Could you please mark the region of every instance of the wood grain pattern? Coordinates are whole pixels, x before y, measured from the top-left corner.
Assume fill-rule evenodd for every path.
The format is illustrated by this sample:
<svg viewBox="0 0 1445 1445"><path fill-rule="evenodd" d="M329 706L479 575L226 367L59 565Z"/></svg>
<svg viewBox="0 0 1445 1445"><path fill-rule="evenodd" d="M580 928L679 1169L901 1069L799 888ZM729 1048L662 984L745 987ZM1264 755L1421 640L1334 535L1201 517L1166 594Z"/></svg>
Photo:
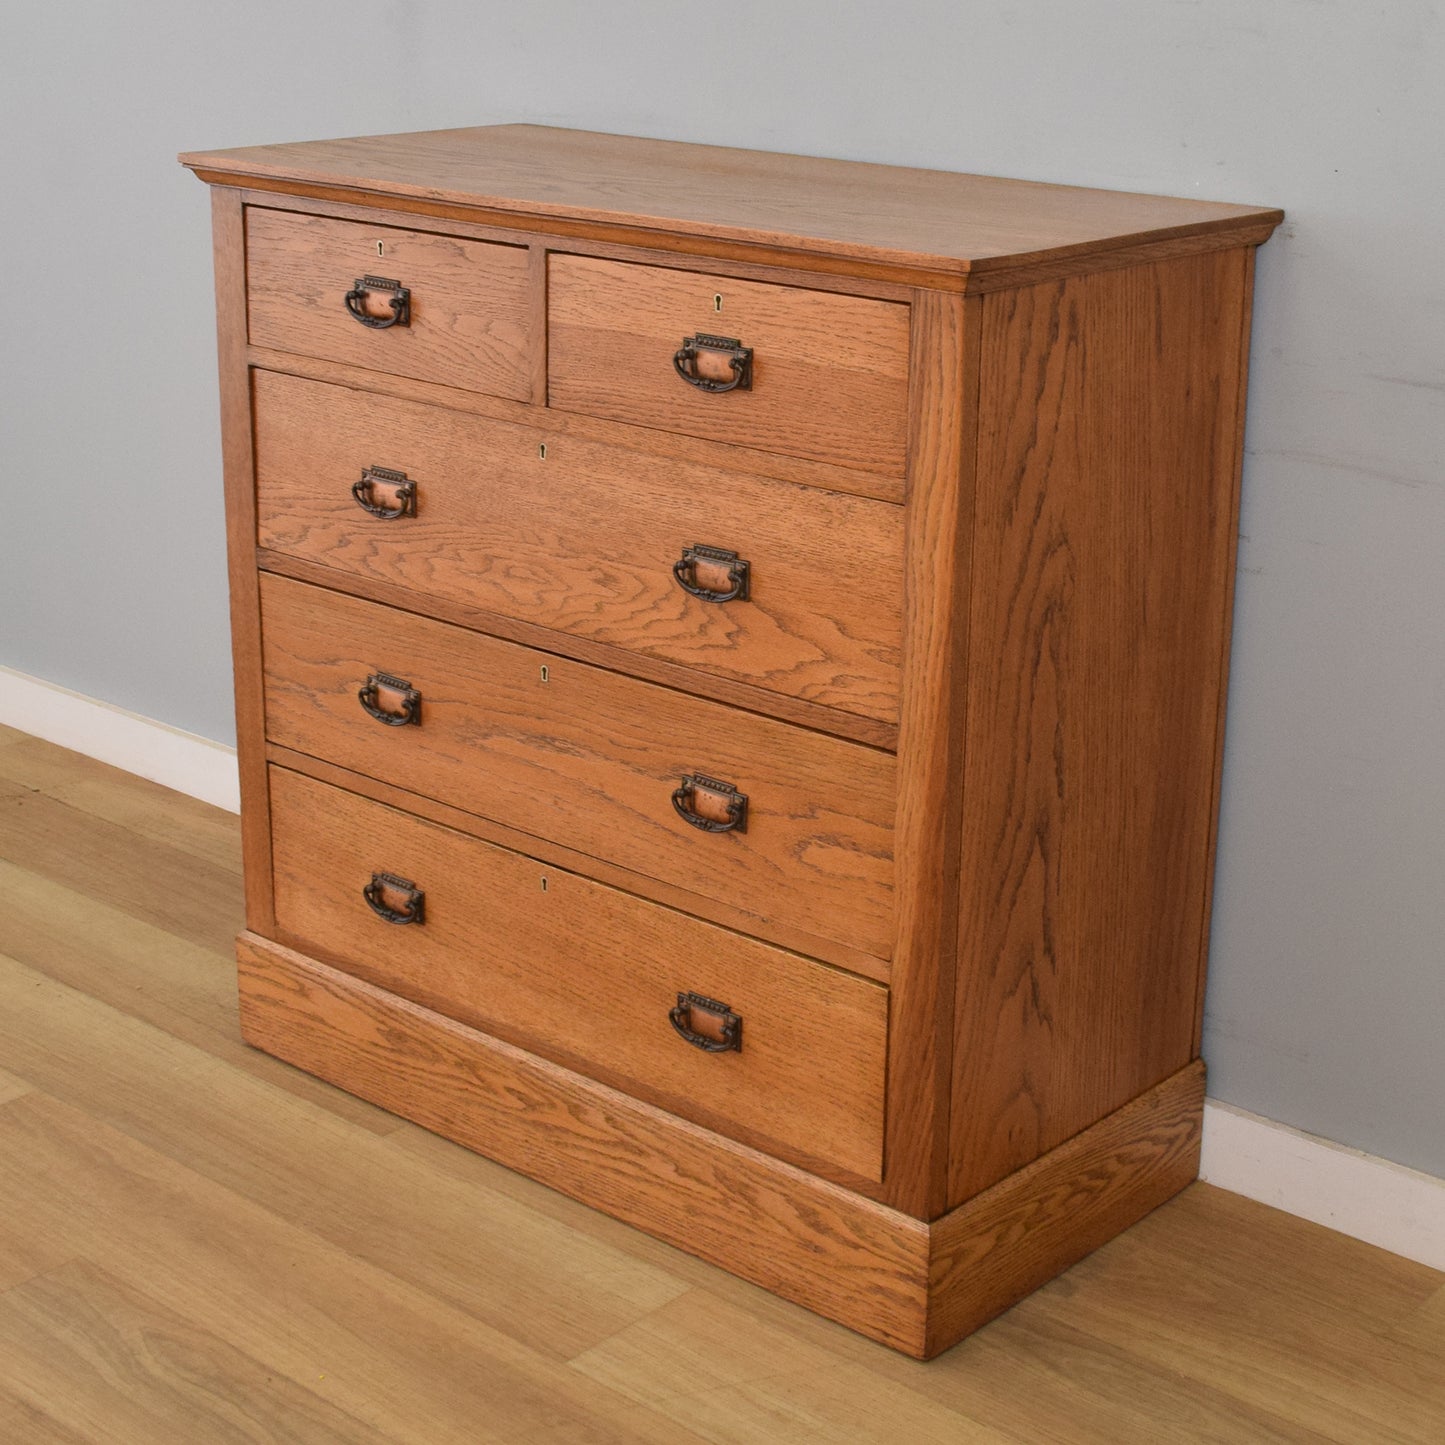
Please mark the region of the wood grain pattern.
<svg viewBox="0 0 1445 1445"><path fill-rule="evenodd" d="M743 445L733 445L559 411L548 411L543 419L533 406L452 387L371 372L365 369L252 345L246 350L250 363L261 370L319 380L383 396L390 396L525 425L544 420L551 433L593 440L628 449L827 490L898 503L904 500L903 479L766 451Z"/></svg>
<svg viewBox="0 0 1445 1445"><path fill-rule="evenodd" d="M885 751L897 751L897 726L707 673L633 651L552 630L445 599L429 598L425 605L426 614L458 626L637 678ZM333 567L265 549L257 549L257 564L262 570L406 611L416 610L419 600L414 590L401 585L362 578Z"/></svg>
<svg viewBox="0 0 1445 1445"><path fill-rule="evenodd" d="M268 575L262 577L269 738L281 744L381 778L748 910L764 935L773 916L886 957L891 936L894 759L888 755L422 618ZM750 798L747 832L705 834L678 817L670 799L684 775L700 773L733 784ZM363 681L377 670L406 679L423 695L422 725L387 728L367 716L355 697Z"/></svg>
<svg viewBox="0 0 1445 1445"><path fill-rule="evenodd" d="M195 168L196 177L213 186L237 186L249 204L339 213L349 209L391 216L398 225L423 220L455 234L485 231L526 246L540 241L582 254L649 260L746 276L754 272L805 273L810 278L833 278L840 290L879 296L926 287L952 294L975 295L1056 279L1266 242L1283 214L1277 211L1254 211L1259 219L1219 228L1168 233L1107 249L1074 248L1063 252L1029 256L988 269L963 270L950 260L905 265L892 260L852 259L818 251L757 241L720 239L638 225L577 220L390 195L341 184L302 182Z"/></svg>
<svg viewBox="0 0 1445 1445"><path fill-rule="evenodd" d="M82 873L69 888L34 869L0 861L0 894L7 902L0 934L0 953L60 986L83 993L118 1013L161 1031L279 1089L293 1093L365 1130L383 1135L394 1130L396 1121L371 1105L324 1086L245 1046L234 1030L234 977L219 970L215 960L231 956L231 938L209 947L179 936L155 920L163 915L149 909L150 918L136 916ZM170 851L139 833L104 831L108 852L135 837L132 850L145 858L158 858L164 870ZM79 811L67 821L69 836L81 840L96 827L96 820ZM0 1075L0 1103L8 1092L25 1093L25 1081ZM187 834L184 811L177 809L173 836ZM144 978L138 978L131 962L139 954L148 960ZM227 866L233 898L240 869L233 859ZM232 935L241 922L238 902L232 908ZM235 819L221 815L238 836ZM184 914L174 920L184 928Z"/></svg>
<svg viewBox="0 0 1445 1445"><path fill-rule="evenodd" d="M935 1222L930 1239L929 1294L936 1303L930 1313L926 1354L930 1357L941 1352L1110 1239L1187 1186L1198 1174L1205 1081L1204 1066L1196 1061L1094 1125Z"/></svg>
<svg viewBox="0 0 1445 1445"><path fill-rule="evenodd" d="M180 1138L158 1148L142 1143L97 1100L90 1109L38 1093L0 1111L0 1155L27 1166L0 1172L6 1231L25 1241L49 1233L150 1306L187 1322L195 1341L227 1342L238 1354L216 1347L194 1355L193 1390L235 1400L247 1396L246 1357L261 1364L282 1399L299 1385L310 1392L323 1432L307 1436L298 1411L292 1439L330 1445L323 1428L340 1414L363 1420L376 1441L473 1441L479 1418L503 1437L538 1445L547 1438L592 1438L610 1445L669 1445L672 1436L655 1433L626 1399L574 1378L542 1353L440 1292L417 1285L366 1257L367 1241L358 1228L348 1231L362 1252L347 1249L295 1220L305 1192L283 1190L284 1177L257 1170L252 1177L271 1194L264 1205L205 1176L204 1139ZM173 1435L115 1435L101 1418L83 1436L92 1445L174 1445L212 1439L216 1404L195 1399ZM121 1349L109 1355L111 1366L151 1408L174 1400L168 1369L152 1373ZM95 1345L130 1312L113 1297L84 1324L71 1311L72 1346ZM444 1209L432 1223L446 1232L454 1254L453 1276L464 1274L477 1294L484 1282L471 1262L479 1252L460 1247L467 1230ZM364 1168L350 1177L352 1194L336 1194L335 1232L347 1232L349 1211L372 1214ZM23 1355L0 1350L0 1392L27 1390ZM147 1082L151 1115L165 1115L174 1103L175 1083L157 1070ZM387 1195L379 1228L405 1231L406 1187ZM63 1414L105 1387L84 1377L68 1382L75 1402L46 1398L45 1406ZM557 1294L549 1289L536 1299L542 1313L559 1317ZM412 1238L413 1247L430 1252L436 1240ZM313 1165L309 1176L324 1187L325 1172ZM576 1279L570 1292L573 1310L581 1303ZM394 1258L397 1233L382 1234ZM269 1123L305 1124L269 1114ZM506 1251L507 1241L492 1239L490 1249ZM51 1374L49 1389L66 1388Z"/></svg>
<svg viewBox="0 0 1445 1445"><path fill-rule="evenodd" d="M606 1089L714 1169L758 1145L771 1184L742 1173L740 1214L824 1210L828 1227L749 1223L730 1249L782 1249L786 1293L811 1252L824 1310L868 1312L833 1245L837 1213L901 1251L864 1327L919 1355L944 1347L1180 1186L1197 1162L1196 1038L1207 923L1253 247L1281 220L1275 211L503 126L186 157L229 201L231 435L254 419L261 520L237 497L250 683L260 594L266 694L242 719L277 765L283 854L247 856L263 906L242 956L267 958L266 1014L289 1053L343 1083L421 1065L406 1103L469 1144L496 1127L519 1158L529 1121L537 1149L564 1137L542 1118ZM634 1025L691 987L777 1029L752 1053L712 1060ZM322 300L338 258L347 274L397 275L424 304L414 328L370 332ZM734 549L753 565L749 601L713 607L676 589L670 567L691 543ZM753 347L753 388L709 396L673 374L677 345L703 331ZM361 910L359 883L381 869L420 879L439 912L417 929L395 929ZM365 466L402 468L422 490L418 516L383 522L355 509L349 488ZM501 1123L502 1100L541 1097L495 1061L524 1045L558 1089L534 1120ZM356 700L364 678L385 672L387 700L418 690L421 727L382 728ZM749 829L708 835L673 811L685 773L695 813L721 822L731 786L749 796ZM237 325L240 215L250 216L251 335ZM847 1200L767 1192L791 1168ZM706 1255L726 1257L724 1203L714 1199ZM720 1184L691 1162L679 1209ZM252 486L250 432L235 444L235 488ZM589 1190L609 1166L575 1154ZM484 1054L486 1110L467 1091ZM265 913L274 876L285 918ZM34 805L8 785L0 809Z"/></svg>
<svg viewBox="0 0 1445 1445"><path fill-rule="evenodd" d="M888 722L897 720L903 515L897 507L559 435L542 425L518 426L282 375L257 371L253 378L259 545L367 579L378 580ZM689 596L674 579L673 566L694 542L736 550L750 562L749 598L717 605ZM415 516L379 521L358 508L350 489L367 466L404 471L417 487Z"/></svg>
<svg viewBox="0 0 1445 1445"><path fill-rule="evenodd" d="M1437 1445L1445 1409L1445 1275L1247 1200L1198 1183L925 1368L529 1179L237 1044L233 959L132 920L88 892L54 895L27 869L23 831L0 850L13 873L0 877L0 953L15 943L14 908L34 903L23 943L38 972L1 965L0 1055L29 1091L0 1108L0 1290L23 1286L26 1334L0 1353L0 1439L26 1445L187 1445L214 1439L217 1412L248 1395L247 1359L265 1366L273 1400L303 1386L314 1399L288 1412L283 1439L334 1445L337 1417L362 1418L378 1445L475 1445L479 1423L521 1445L692 1445L700 1418L739 1445L898 1445L898 1441L1050 1441L1078 1445L1208 1439L1221 1445ZM217 829L231 829L229 913L239 917L238 821L116 773L99 834L104 878L179 854L203 868ZM171 1419L170 1434L63 1425L115 1379L126 1384L126 1409ZM86 761L34 740L31 775L53 796L77 796L96 780ZM159 1326L164 1360L189 1336L192 1395L129 1332L140 1316ZM92 815L76 807L72 840L79 851ZM190 998L210 1024L201 1030L179 1015ZM386 1119L394 1132L379 1138L363 1117ZM171 801L169 842L155 835Z"/></svg>
<svg viewBox="0 0 1445 1445"><path fill-rule="evenodd" d="M886 991L872 984L551 867L281 769L272 769L277 925L285 941L377 986L574 1068L686 1117L806 1165L821 1162L867 1180L881 1177ZM708 1055L678 1038L667 1017L681 991L721 1000L743 1018L741 1051ZM404 877L425 891L422 924L399 928L373 916L360 891L377 869Z"/></svg>
<svg viewBox="0 0 1445 1445"><path fill-rule="evenodd" d="M1213 766L1208 811L1204 895L1201 917L1200 967L1197 972L1192 1052L1197 1058L1202 1045L1208 953L1211 923L1224 755L1225 728L1231 649L1228 645L1232 630L1239 533L1249 352L1255 273L1255 252L1252 248L1243 254L1244 287L1240 303L1240 331L1233 419L1234 425L1232 479L1226 504L1227 548L1223 561L1222 634L1225 643L1220 656Z"/></svg>
<svg viewBox="0 0 1445 1445"><path fill-rule="evenodd" d="M203 1322L179 1313L89 1261L73 1261L0 1296L0 1370L25 1404L48 1411L79 1440L174 1441L189 1439L267 1444L282 1439L353 1445L377 1445L373 1426L320 1398L300 1383L272 1371ZM8 1437L30 1445L36 1437L28 1434Z"/></svg>
<svg viewBox="0 0 1445 1445"><path fill-rule="evenodd" d="M908 311L900 304L677 270L555 254L549 264L549 402L555 408L894 475L904 471L907 419ZM714 395L700 391L676 376L672 357L685 339L701 332L733 338L753 351L751 388Z"/></svg>
<svg viewBox="0 0 1445 1445"><path fill-rule="evenodd" d="M535 251L575 254L724 275L739 278L908 302L915 285L871 277L855 267L848 273L782 263L733 259L713 248L695 255L677 248L682 236L659 237L660 245L650 248L644 234L628 245L598 237L574 226L564 232L551 220L543 230L528 230L516 216L492 217L492 223L478 219L479 212L453 206L430 207L410 206L405 223L411 229L434 230L479 240L528 245ZM406 204L401 198L373 196L369 205L337 199L337 192L304 196L274 189L239 188L243 204L385 225L399 224L395 205ZM545 309L545 291L540 298Z"/></svg>
<svg viewBox="0 0 1445 1445"><path fill-rule="evenodd" d="M928 1228L905 1216L646 1105L248 933L239 940L242 1028L251 1042L546 1183L705 1259L724 1261L744 1277L901 1348L921 1348Z"/></svg>
<svg viewBox="0 0 1445 1445"><path fill-rule="evenodd" d="M249 337L256 344L529 402L534 395L528 251L525 247L494 245L441 234L359 224L251 206L246 208L246 260ZM410 290L410 324L369 330L345 311L344 298L358 277L392 278ZM375 296L365 304L377 315L388 312Z"/></svg>
<svg viewBox="0 0 1445 1445"><path fill-rule="evenodd" d="M1046 257L1089 256L1140 239L1178 239L1278 224L1278 210L1060 186L523 125L509 125L188 153L180 159L209 178L343 191L374 202L390 197L420 209L440 201L522 218L588 225L593 233L617 226L834 258L860 269L872 263L960 275Z"/></svg>
<svg viewBox="0 0 1445 1445"><path fill-rule="evenodd" d="M274 926L270 894L269 808L266 787L264 694L259 587L255 564L255 500L249 384L246 360L246 266L243 210L235 194L218 188L212 192L213 257L215 277L223 475L225 492L230 616L245 877L246 924L264 932Z"/></svg>
<svg viewBox="0 0 1445 1445"><path fill-rule="evenodd" d="M938 293L918 293L914 306L904 631L906 660L899 737L899 794L896 827L898 898L890 1011L891 1068L889 1082L888 1186L890 1203L922 1218L935 1218L947 1207L950 1084L953 1044L951 1013L957 941L958 842L964 798L962 783L963 696L967 666L966 604L969 596L973 460L977 405L980 302Z"/></svg>
<svg viewBox="0 0 1445 1445"><path fill-rule="evenodd" d="M740 933L756 929L757 919L745 911L687 889L679 888L561 844L465 811L450 804L273 743L266 748L270 762L468 835L570 871L584 874L608 886L659 903ZM845 943L822 937L789 924L786 920L769 920L768 937L781 946L879 982L889 981L889 963Z"/></svg>
<svg viewBox="0 0 1445 1445"><path fill-rule="evenodd" d="M1191 1058L1207 879L1236 478L1246 252L1234 251L1032 288L985 301L968 709L961 909L950 1200L965 1200L1182 1067Z"/></svg>
<svg viewBox="0 0 1445 1445"><path fill-rule="evenodd" d="M528 1174L705 1258L722 1259L745 1277L922 1359L938 1353L1182 1189L1196 1173L1204 1071L1195 1064L1001 1186L929 1225L865 1200L737 1145L705 1144L694 1127L290 950L247 934L240 939L242 1025L251 1041L507 1164L525 1157Z"/></svg>
<svg viewBox="0 0 1445 1445"><path fill-rule="evenodd" d="M0 1070L0 1106L18 1097L29 1091L29 1085L23 1081Z"/></svg>
<svg viewBox="0 0 1445 1445"><path fill-rule="evenodd" d="M59 1104L107 1132L119 1131L151 1157L185 1161L193 1207L218 1194L228 1199L230 1220L202 1220L218 1232L201 1248L264 1248L268 1227L283 1221L300 1237L296 1246L327 1273L340 1259L351 1276L384 1276L398 1292L425 1301L463 1334L469 1322L518 1353L557 1361L588 1347L678 1293L679 1283L663 1268L630 1266L625 1254L601 1239L577 1239L474 1178L469 1184L434 1179L424 1203L415 1193L420 1171L384 1137L341 1120L321 1104L326 1088L312 1078L313 1093L276 1088L260 1077L0 957L0 993L6 1005L0 1029L8 1053L36 1085L31 1094L0 1110L2 1121ZM26 1206L41 1190L33 1180L0 1180L8 1240L16 1241L19 1263L92 1256L93 1240L75 1241L77 1218L46 1217ZM289 1291L276 1289L284 1268L270 1271L270 1290L284 1310ZM562 1254L575 1272L570 1285L548 1263ZM352 1103L402 1129L405 1122L355 1098ZM196 1260L183 1251L173 1265L179 1283ZM82 1137L81 1146L98 1144L94 1163L104 1175L105 1142ZM226 969L233 990L229 1023L236 1032L234 954ZM272 1058L273 1076L310 1077ZM479 1247L478 1209L489 1214L485 1249ZM55 1165L43 1143L28 1157ZM45 1247L70 1235L69 1254ZM149 1247L155 1251L157 1214L151 1214ZM182 1297L206 1297L202 1288Z"/></svg>

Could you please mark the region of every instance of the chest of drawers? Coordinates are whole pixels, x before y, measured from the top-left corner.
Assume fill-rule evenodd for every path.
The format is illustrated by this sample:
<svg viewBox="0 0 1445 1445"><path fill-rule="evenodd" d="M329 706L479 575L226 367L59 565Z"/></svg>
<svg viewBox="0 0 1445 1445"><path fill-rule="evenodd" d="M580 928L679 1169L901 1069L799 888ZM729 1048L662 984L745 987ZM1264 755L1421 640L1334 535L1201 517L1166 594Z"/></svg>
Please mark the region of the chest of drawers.
<svg viewBox="0 0 1445 1445"><path fill-rule="evenodd" d="M1229 624L1254 249L1281 219L1278 211L509 126L184 155L212 189L247 912L239 947L242 1028L249 1042L905 1352L936 1354L1181 1189L1196 1174L1204 1074L1198 1055Z"/></svg>

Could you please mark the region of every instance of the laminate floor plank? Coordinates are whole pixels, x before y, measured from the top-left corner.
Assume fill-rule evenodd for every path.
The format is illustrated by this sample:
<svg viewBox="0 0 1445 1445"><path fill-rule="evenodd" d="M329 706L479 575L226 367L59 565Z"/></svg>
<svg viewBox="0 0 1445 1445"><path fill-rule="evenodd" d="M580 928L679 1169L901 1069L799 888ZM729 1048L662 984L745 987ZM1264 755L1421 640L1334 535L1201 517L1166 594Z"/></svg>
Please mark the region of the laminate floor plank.
<svg viewBox="0 0 1445 1445"><path fill-rule="evenodd" d="M1090 1334L1158 1368L1170 1369L1229 1395L1251 1409L1289 1421L1309 1438L1346 1445L1438 1445L1445 1436L1445 1392L1390 1335L1433 1291L1440 1275L1374 1248L1221 1191L1195 1188L1173 1201L1167 1221L1155 1215L1078 1266L1058 1289L1043 1292L1029 1302L1050 1320Z"/></svg>
<svg viewBox="0 0 1445 1445"><path fill-rule="evenodd" d="M30 1086L26 1082L15 1077L0 1069L0 1106L12 1100L29 1091Z"/></svg>
<svg viewBox="0 0 1445 1445"><path fill-rule="evenodd" d="M14 746L0 746L0 781L52 797L94 817L126 828L143 837L165 843L239 874L241 855L239 819L236 815L78 753L20 734Z"/></svg>
<svg viewBox="0 0 1445 1445"><path fill-rule="evenodd" d="M202 1320L177 1313L131 1285L121 1283L97 1265L83 1259L42 1275L0 1296L0 1386L35 1409L52 1411L75 1438L116 1445L187 1445L202 1439L212 1445L266 1445L284 1441L300 1445L387 1445L395 1440L238 1350Z"/></svg>
<svg viewBox="0 0 1445 1445"><path fill-rule="evenodd" d="M607 1443L668 1442L689 1437L628 1399L581 1377L430 1294L330 1244L39 1090L0 1109L0 1219L22 1241L57 1234L85 1259L102 1262L106 1276L159 1310L202 1322L228 1345L370 1428L375 1437L427 1445L508 1445L541 1431ZM399 1232L391 1242L400 1253L410 1242ZM191 1439L210 1440L200 1429Z"/></svg>
<svg viewBox="0 0 1445 1445"><path fill-rule="evenodd" d="M572 1361L573 1369L634 1397L720 1445L758 1445L782 1440L797 1445L951 1445L962 1437L972 1445L1022 1445L1028 1439L998 1424L989 1424L903 1388L880 1391L869 1373L820 1344L803 1342L780 1325L765 1324L752 1312L703 1290L694 1290ZM687 1380L686 1391L675 1388L678 1380Z"/></svg>
<svg viewBox="0 0 1445 1445"><path fill-rule="evenodd" d="M423 1169L376 1138L265 1082L241 1075L222 1061L0 955L0 1054L21 1077L45 1092L340 1248L439 1296L545 1354L565 1360L682 1292L687 1286L662 1269L646 1267L599 1242L586 1240L502 1196L490 1196ZM565 1255L570 1268L559 1272L554 1261Z"/></svg>
<svg viewBox="0 0 1445 1445"><path fill-rule="evenodd" d="M10 1393L4 1385L0 1383L0 1442L30 1445L95 1445L83 1436L64 1426L43 1409Z"/></svg>
<svg viewBox="0 0 1445 1445"><path fill-rule="evenodd" d="M0 1445L206 1445L233 1440L456 1445L932 1445L1440 1445L1445 1439L1445 1275L1201 1184L1196 1185L950 1352L923 1366L244 1047L236 1029L232 936L241 919L234 818L0 727L0 914Z"/></svg>
<svg viewBox="0 0 1445 1445"><path fill-rule="evenodd" d="M235 870L202 860L174 845L145 837L43 793L28 791L0 798L0 857L37 875L81 891L196 944L222 952L229 948L243 921Z"/></svg>
<svg viewBox="0 0 1445 1445"><path fill-rule="evenodd" d="M8 863L0 861L0 952L49 978L199 1048L235 1068L318 1105L371 1132L388 1135L401 1127L402 1120L245 1045L239 1036L234 953L200 946L93 897Z"/></svg>

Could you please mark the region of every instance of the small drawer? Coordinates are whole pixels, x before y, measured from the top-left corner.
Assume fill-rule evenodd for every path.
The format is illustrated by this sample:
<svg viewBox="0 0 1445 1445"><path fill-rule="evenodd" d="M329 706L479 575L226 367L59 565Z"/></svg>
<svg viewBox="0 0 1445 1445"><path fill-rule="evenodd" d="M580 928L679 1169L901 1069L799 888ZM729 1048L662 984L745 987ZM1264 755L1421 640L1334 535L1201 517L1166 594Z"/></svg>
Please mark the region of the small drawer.
<svg viewBox="0 0 1445 1445"><path fill-rule="evenodd" d="M276 918L288 940L391 992L567 1064L697 1122L874 1180L880 1179L887 993L883 987L283 769L271 769Z"/></svg>
<svg viewBox="0 0 1445 1445"><path fill-rule="evenodd" d="M656 267L556 254L549 261L549 403L558 408L813 459L894 477L905 473L910 308L903 304Z"/></svg>
<svg viewBox="0 0 1445 1445"><path fill-rule="evenodd" d="M261 578L267 733L273 742L496 820L635 872L748 911L766 933L769 920L887 958L891 940L896 762L893 755L430 619L265 573Z"/></svg>
<svg viewBox="0 0 1445 1445"><path fill-rule="evenodd" d="M253 207L245 210L249 340L255 345L523 401L531 399L526 248Z"/></svg>
<svg viewBox="0 0 1445 1445"><path fill-rule="evenodd" d="M259 544L298 558L883 721L897 720L903 535L902 509L892 504L722 470L279 374L256 372L253 391Z"/></svg>

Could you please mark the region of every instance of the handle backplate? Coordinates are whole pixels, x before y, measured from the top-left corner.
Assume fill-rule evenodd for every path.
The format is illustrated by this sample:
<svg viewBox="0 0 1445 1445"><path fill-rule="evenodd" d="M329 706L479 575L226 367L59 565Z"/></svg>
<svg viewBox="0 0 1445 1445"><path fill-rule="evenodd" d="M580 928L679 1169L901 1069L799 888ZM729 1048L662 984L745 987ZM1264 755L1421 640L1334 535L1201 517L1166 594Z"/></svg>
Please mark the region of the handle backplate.
<svg viewBox="0 0 1445 1445"><path fill-rule="evenodd" d="M684 548L681 558L673 566L673 575L679 586L689 594L706 602L717 603L748 599L750 587L750 563L734 551L698 544ZM723 584L720 588L709 585L709 577L717 577Z"/></svg>
<svg viewBox="0 0 1445 1445"><path fill-rule="evenodd" d="M416 516L417 486L403 472L376 466L369 466L363 470L359 479L352 486L351 491L356 503L372 516L385 520ZM379 492L389 492L392 500L390 506L377 500Z"/></svg>
<svg viewBox="0 0 1445 1445"><path fill-rule="evenodd" d="M686 1042L706 1052L715 1053L742 1050L742 1017L725 1004L697 993L678 992L676 1006L669 1011L669 1019L674 1029Z"/></svg>
<svg viewBox="0 0 1445 1445"><path fill-rule="evenodd" d="M700 775L685 775L671 796L675 811L690 825L702 831L713 833L747 832L748 797L731 784Z"/></svg>
<svg viewBox="0 0 1445 1445"><path fill-rule="evenodd" d="M375 872L362 891L364 899L373 912L387 922L400 925L423 923L425 914L425 893L409 880L384 872Z"/></svg>
<svg viewBox="0 0 1445 1445"><path fill-rule="evenodd" d="M378 721L390 727L420 725L422 696L408 681L388 674L378 672L370 675L358 691L358 699L366 712Z"/></svg>
<svg viewBox="0 0 1445 1445"><path fill-rule="evenodd" d="M684 339L673 359L675 371L685 382L701 391L712 393L750 390L752 385L753 350L736 339L701 333ZM709 363L719 358L727 362L728 372L717 375L712 374L717 368Z"/></svg>
<svg viewBox="0 0 1445 1445"><path fill-rule="evenodd" d="M409 327L411 318L409 289L396 280L371 276L355 278L353 288L345 293L344 302L346 310L355 320L371 329L385 329L395 326ZM391 315L376 315L366 310L365 301L372 293L385 294Z"/></svg>

